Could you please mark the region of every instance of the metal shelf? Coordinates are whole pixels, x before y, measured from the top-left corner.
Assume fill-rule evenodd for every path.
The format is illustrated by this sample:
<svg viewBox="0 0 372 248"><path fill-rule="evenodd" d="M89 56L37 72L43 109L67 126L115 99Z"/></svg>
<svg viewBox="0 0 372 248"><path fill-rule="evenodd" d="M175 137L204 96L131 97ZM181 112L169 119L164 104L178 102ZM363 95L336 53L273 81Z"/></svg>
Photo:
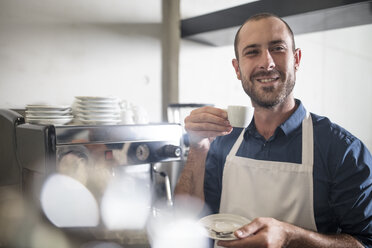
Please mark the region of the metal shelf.
<svg viewBox="0 0 372 248"><path fill-rule="evenodd" d="M227 45L233 44L234 35L239 26L251 15L261 12L271 12L281 17L288 22L295 34L299 34L360 25L372 23L372 1L348 0L314 0L310 1L304 0L262 0L207 14L187 19L181 20L181 37L216 46Z"/></svg>

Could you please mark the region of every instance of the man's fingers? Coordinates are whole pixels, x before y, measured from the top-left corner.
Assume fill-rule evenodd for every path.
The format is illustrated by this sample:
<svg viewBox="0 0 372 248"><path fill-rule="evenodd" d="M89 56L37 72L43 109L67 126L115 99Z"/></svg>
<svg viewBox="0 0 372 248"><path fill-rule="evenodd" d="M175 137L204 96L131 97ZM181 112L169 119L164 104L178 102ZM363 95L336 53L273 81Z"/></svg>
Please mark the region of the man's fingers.
<svg viewBox="0 0 372 248"><path fill-rule="evenodd" d="M203 113L208 113L213 115L218 116L224 119L227 119L227 112L224 110L219 108L208 106L206 106L201 108L195 109L190 113L191 115Z"/></svg>
<svg viewBox="0 0 372 248"><path fill-rule="evenodd" d="M239 238L244 238L252 235L256 233L261 229L263 228L263 224L260 219L261 218L257 218L250 222L250 223L243 226L237 230L235 231L235 235Z"/></svg>
<svg viewBox="0 0 372 248"><path fill-rule="evenodd" d="M243 247L258 247L263 244L262 243L262 235L254 235L257 233L264 227L264 223L259 219L261 218L256 218L250 223L243 226L234 232L234 235L238 238L237 240L229 241L220 241L219 240L218 245L226 247L236 248Z"/></svg>
<svg viewBox="0 0 372 248"><path fill-rule="evenodd" d="M215 111L209 112L203 111L205 112L193 112L188 116L185 119L185 124L190 123L212 123L225 126L229 126L230 124L228 120L227 119L227 114L222 110L218 109Z"/></svg>
<svg viewBox="0 0 372 248"><path fill-rule="evenodd" d="M262 235L267 224L268 219L266 218L257 218L250 222L250 223L243 226L234 232L234 234L238 239L239 240L229 241L221 241L217 244L226 247L232 247L236 248L241 247L257 247L256 245L261 246L264 242L264 235Z"/></svg>
<svg viewBox="0 0 372 248"><path fill-rule="evenodd" d="M252 247L262 247L263 242L262 237L261 235L252 235L243 239L239 239L231 241L218 241L218 243L217 243L219 246L235 248Z"/></svg>
<svg viewBox="0 0 372 248"><path fill-rule="evenodd" d="M188 123L184 125L187 131L197 132L198 131L203 131L220 132L228 132L232 130L232 127L230 126L224 126L213 123Z"/></svg>
<svg viewBox="0 0 372 248"><path fill-rule="evenodd" d="M219 116L211 114L212 113L207 113L203 112L205 113L194 114L189 116L185 118L185 122L189 122L204 123L204 122L213 123L221 125L228 125L230 124L228 120Z"/></svg>

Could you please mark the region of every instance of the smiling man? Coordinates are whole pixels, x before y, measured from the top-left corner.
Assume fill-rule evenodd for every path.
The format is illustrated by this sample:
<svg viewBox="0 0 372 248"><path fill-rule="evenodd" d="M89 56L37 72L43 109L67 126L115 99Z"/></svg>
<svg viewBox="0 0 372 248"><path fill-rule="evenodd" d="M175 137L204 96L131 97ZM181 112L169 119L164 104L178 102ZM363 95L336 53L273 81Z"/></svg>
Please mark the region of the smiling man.
<svg viewBox="0 0 372 248"><path fill-rule="evenodd" d="M228 121L226 111L212 107L204 107L193 111L185 120L185 125L190 141L190 149L187 162L175 190L176 195L188 195L200 198L215 213L229 213L243 216L252 221L235 232L236 241L219 241L218 246L231 247L372 247L372 156L363 143L343 128L333 123L329 119L307 112L300 100L294 98L293 91L301 58L301 49L296 49L292 31L284 21L275 15L264 13L249 18L240 28L235 38L235 58L233 64L236 74L255 109L252 121L246 128L232 128Z"/></svg>

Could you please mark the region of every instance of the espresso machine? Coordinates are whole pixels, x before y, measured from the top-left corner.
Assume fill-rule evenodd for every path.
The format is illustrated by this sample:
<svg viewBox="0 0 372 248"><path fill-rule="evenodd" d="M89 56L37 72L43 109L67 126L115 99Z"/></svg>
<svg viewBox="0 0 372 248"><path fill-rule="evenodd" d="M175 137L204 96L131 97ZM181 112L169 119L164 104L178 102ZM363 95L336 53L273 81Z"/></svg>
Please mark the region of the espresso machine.
<svg viewBox="0 0 372 248"><path fill-rule="evenodd" d="M0 200L6 201L7 191L19 192L34 208L41 209L41 195L45 182L52 175L65 175L82 185L90 192L98 203L102 201L103 193L110 181L124 171L135 171L134 174L142 178L149 178L147 189L151 192L151 204L172 205L172 197L175 181L171 181L166 172L159 169L180 162L182 158L183 131L181 125L168 123L133 125L47 125L26 123L22 115L12 110L0 109ZM72 229L77 227L65 226L50 222L59 228ZM95 227L87 227L91 229L103 226L101 218ZM79 226L79 230L85 227Z"/></svg>

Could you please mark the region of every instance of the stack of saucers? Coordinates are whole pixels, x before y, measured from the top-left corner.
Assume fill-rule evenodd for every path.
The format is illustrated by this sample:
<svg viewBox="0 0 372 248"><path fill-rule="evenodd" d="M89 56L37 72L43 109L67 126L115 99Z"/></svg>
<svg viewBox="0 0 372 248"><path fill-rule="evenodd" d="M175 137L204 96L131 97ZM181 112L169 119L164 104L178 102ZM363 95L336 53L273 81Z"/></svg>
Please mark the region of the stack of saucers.
<svg viewBox="0 0 372 248"><path fill-rule="evenodd" d="M67 124L73 120L72 110L70 106L66 106L40 105L27 105L25 113L26 122L35 124L56 125L63 125Z"/></svg>
<svg viewBox="0 0 372 248"><path fill-rule="evenodd" d="M121 121L121 116L120 99L113 97L87 96L76 96L73 106L73 111L75 118L75 123L87 125L108 125L119 124Z"/></svg>

